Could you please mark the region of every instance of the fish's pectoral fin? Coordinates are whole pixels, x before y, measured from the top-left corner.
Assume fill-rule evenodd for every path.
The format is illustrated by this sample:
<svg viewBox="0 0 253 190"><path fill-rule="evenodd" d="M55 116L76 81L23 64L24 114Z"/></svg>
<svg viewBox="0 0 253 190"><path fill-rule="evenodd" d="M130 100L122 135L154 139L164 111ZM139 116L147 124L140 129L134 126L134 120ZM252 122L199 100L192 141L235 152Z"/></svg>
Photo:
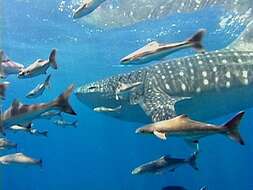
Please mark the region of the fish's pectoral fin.
<svg viewBox="0 0 253 190"><path fill-rule="evenodd" d="M164 140L168 139L166 138L166 134L161 132L155 131L152 133L157 137L163 140Z"/></svg>

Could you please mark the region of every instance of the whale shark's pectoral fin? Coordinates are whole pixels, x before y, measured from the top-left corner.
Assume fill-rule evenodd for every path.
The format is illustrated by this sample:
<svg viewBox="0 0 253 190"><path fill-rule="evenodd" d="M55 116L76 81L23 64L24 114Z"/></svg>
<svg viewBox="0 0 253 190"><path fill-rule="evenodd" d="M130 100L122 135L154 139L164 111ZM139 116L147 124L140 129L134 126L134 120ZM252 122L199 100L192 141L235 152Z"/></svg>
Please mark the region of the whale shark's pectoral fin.
<svg viewBox="0 0 253 190"><path fill-rule="evenodd" d="M156 122L173 118L177 115L175 109L175 104L178 102L185 100L190 99L190 97L172 97L167 94L161 90L159 89L153 89L155 88L147 90L142 99L140 100L139 104L146 114L148 116L152 119L153 122Z"/></svg>
<svg viewBox="0 0 253 190"><path fill-rule="evenodd" d="M166 134L161 132L155 131L152 133L159 138L163 140L166 140Z"/></svg>

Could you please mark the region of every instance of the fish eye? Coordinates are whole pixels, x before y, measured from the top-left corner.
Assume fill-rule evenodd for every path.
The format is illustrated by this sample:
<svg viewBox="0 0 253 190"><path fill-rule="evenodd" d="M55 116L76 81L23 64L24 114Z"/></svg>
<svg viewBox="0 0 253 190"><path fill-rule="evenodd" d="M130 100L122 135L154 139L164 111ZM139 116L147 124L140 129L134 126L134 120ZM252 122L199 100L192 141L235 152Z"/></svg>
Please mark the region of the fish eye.
<svg viewBox="0 0 253 190"><path fill-rule="evenodd" d="M88 87L88 90L93 90L99 88L95 86L90 86L92 87Z"/></svg>

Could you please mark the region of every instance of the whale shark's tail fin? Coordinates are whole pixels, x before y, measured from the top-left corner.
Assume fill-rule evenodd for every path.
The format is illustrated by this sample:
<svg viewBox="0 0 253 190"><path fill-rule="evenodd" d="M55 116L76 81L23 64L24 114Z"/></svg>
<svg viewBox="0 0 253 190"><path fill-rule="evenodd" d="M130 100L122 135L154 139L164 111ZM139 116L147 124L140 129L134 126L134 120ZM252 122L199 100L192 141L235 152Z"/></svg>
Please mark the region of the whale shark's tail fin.
<svg viewBox="0 0 253 190"><path fill-rule="evenodd" d="M237 142L241 144L242 145L244 145L245 144L239 132L239 126L241 119L242 119L245 112L243 111L240 112L233 117L233 118L223 125L223 126L225 129L225 133L228 137Z"/></svg>
<svg viewBox="0 0 253 190"><path fill-rule="evenodd" d="M253 51L253 19L246 27L244 30L235 41L230 44L227 48L232 49L243 51Z"/></svg>

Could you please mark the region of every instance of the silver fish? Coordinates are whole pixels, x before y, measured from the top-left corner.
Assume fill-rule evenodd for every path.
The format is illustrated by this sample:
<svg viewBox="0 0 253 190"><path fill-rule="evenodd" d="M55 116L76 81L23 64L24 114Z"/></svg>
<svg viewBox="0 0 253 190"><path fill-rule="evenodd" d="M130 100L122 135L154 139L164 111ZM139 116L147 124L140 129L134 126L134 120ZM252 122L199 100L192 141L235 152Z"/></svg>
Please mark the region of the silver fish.
<svg viewBox="0 0 253 190"><path fill-rule="evenodd" d="M47 103L43 103L37 104L27 105L23 104L17 100L14 100L12 104L1 116L1 129L7 128L13 125L22 124L20 125L25 124L30 122L35 119L38 119L42 113L43 113L54 110L58 110L72 115L76 115L76 114L72 108L68 101L68 99L72 92L74 88L74 85L70 85L65 92L60 95L59 97L52 101Z"/></svg>
<svg viewBox="0 0 253 190"><path fill-rule="evenodd" d="M31 130L30 128L30 132L29 130L30 134L37 136L43 136L47 137L48 135L48 131L39 131L38 129L32 128Z"/></svg>
<svg viewBox="0 0 253 190"><path fill-rule="evenodd" d="M29 78L37 76L41 74L46 74L47 69L51 66L53 69L57 69L58 67L56 63L56 49L53 49L50 54L48 60L44 60L40 59L37 60L26 68L22 69L21 70L18 75L18 78Z"/></svg>
<svg viewBox="0 0 253 190"><path fill-rule="evenodd" d="M138 87L142 84L142 82L128 83L130 84L126 83L119 82L117 87L115 91L116 96L116 100L118 100L122 98L122 96L125 96L123 95L133 90Z"/></svg>
<svg viewBox="0 0 253 190"><path fill-rule="evenodd" d="M35 98L41 96L45 90L45 89L50 87L50 79L51 75L48 75L44 82L40 84L39 84L25 96L28 98Z"/></svg>
<svg viewBox="0 0 253 190"><path fill-rule="evenodd" d="M179 167L186 164L189 164L193 169L198 170L198 168L196 162L198 154L198 149L197 151L193 153L190 157L185 159L183 158L174 158L168 155L166 156L162 156L162 157L158 159L144 164L134 169L132 172L133 175L137 175L141 174L148 173L160 174L163 170L167 169L172 172L173 172Z"/></svg>
<svg viewBox="0 0 253 190"><path fill-rule="evenodd" d="M152 134L161 139L165 141L167 136L184 138L188 142L197 143L199 139L208 136L217 134L221 134L227 136L231 139L243 145L244 145L244 142L240 135L239 130L239 126L240 122L243 117L244 113L242 110L241 112L237 113L233 118L224 124L220 126L215 125L201 122L192 120L186 115L181 115L169 120L160 121L137 129L135 133Z"/></svg>
<svg viewBox="0 0 253 190"><path fill-rule="evenodd" d="M195 49L200 52L204 52L203 46L202 46L201 42L204 34L206 30L202 29L200 29L190 38L184 41L176 43L173 43L161 44L155 41L151 42L127 56L121 59L120 63L126 65L133 64L143 64L156 60L160 60L165 57L174 52L179 50L191 47Z"/></svg>
<svg viewBox="0 0 253 190"><path fill-rule="evenodd" d="M78 123L78 121L77 120L73 122L69 122L62 119L58 120L54 120L53 123L58 126L64 127L68 126L77 127Z"/></svg>
<svg viewBox="0 0 253 190"><path fill-rule="evenodd" d="M15 154L11 154L3 156L0 157L0 164L6 165L13 164L30 165L37 165L42 166L42 162L41 158L40 160L32 158L23 154L24 153L13 153Z"/></svg>
<svg viewBox="0 0 253 190"><path fill-rule="evenodd" d="M14 132L14 133L19 132L24 132L37 136L46 136L48 135L48 131L39 131L38 129L32 128L32 123L30 123L26 126L16 125L14 125L8 128L8 130Z"/></svg>
<svg viewBox="0 0 253 190"><path fill-rule="evenodd" d="M83 0L79 7L74 11L73 17L74 19L78 19L91 13L101 5L105 0Z"/></svg>
<svg viewBox="0 0 253 190"><path fill-rule="evenodd" d="M0 150L9 149L13 148L17 148L17 144L10 141L4 138L0 138Z"/></svg>
<svg viewBox="0 0 253 190"><path fill-rule="evenodd" d="M11 60L12 59L7 58L7 57L1 49L0 51L0 78L5 78L9 75L13 74L17 74L21 71L20 70L24 68L24 65L18 63Z"/></svg>
<svg viewBox="0 0 253 190"><path fill-rule="evenodd" d="M117 112L121 110L122 106L120 106L113 108L105 107L101 106L103 107L97 107L93 109L95 112Z"/></svg>
<svg viewBox="0 0 253 190"><path fill-rule="evenodd" d="M62 118L61 111L50 111L43 113L40 115L40 119L48 119L49 120L53 118L53 117L57 117L57 116Z"/></svg>

